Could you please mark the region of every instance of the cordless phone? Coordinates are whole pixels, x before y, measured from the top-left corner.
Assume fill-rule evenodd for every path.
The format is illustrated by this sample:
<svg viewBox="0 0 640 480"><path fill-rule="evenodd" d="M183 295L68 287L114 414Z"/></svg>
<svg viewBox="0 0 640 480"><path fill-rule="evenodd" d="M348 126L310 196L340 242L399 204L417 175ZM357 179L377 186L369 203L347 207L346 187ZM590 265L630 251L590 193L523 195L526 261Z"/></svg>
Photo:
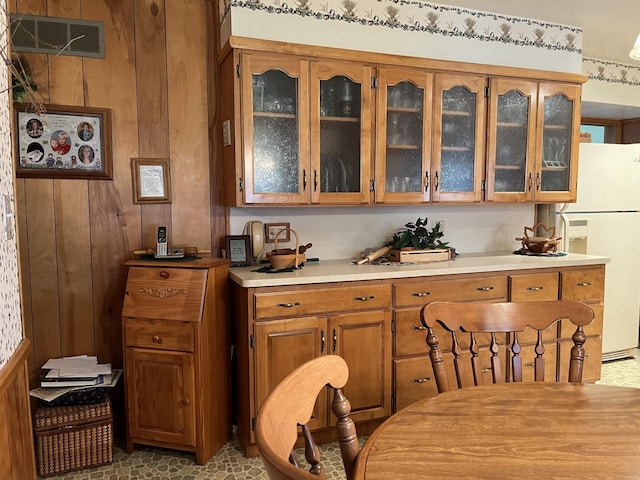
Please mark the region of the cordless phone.
<svg viewBox="0 0 640 480"><path fill-rule="evenodd" d="M167 245L167 233L166 226L159 226L157 233L157 243L156 252L154 256L156 258L167 258L176 259L184 257L184 248L169 248Z"/></svg>
<svg viewBox="0 0 640 480"><path fill-rule="evenodd" d="M166 226L159 226L157 232L157 241L156 256L166 256L168 251L167 244Z"/></svg>

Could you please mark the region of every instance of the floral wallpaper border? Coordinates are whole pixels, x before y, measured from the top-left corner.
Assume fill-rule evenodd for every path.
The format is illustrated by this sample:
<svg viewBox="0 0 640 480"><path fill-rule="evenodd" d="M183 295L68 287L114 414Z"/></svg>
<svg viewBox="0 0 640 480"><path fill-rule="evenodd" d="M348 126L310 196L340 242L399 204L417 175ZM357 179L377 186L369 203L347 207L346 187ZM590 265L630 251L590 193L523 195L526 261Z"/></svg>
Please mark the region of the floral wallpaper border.
<svg viewBox="0 0 640 480"><path fill-rule="evenodd" d="M591 58L583 57L582 66L583 74L589 77L589 79L597 80L606 82L632 86L640 86L640 67L638 66Z"/></svg>
<svg viewBox="0 0 640 480"><path fill-rule="evenodd" d="M517 17L413 0L328 0L315 3L310 0L291 0L291 4L280 0L220 0L220 23L224 22L233 9L249 9L273 14L312 17L322 21L336 21L371 26L422 32L435 35L454 37L461 37L483 41L531 47L582 54L582 28Z"/></svg>

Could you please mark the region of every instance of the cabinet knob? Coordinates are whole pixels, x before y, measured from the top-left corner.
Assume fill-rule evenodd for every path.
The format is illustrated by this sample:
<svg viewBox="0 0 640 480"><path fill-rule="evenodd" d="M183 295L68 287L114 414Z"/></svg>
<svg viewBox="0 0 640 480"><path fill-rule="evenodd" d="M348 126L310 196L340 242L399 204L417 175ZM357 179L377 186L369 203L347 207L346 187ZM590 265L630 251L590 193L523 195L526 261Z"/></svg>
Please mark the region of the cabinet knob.
<svg viewBox="0 0 640 480"><path fill-rule="evenodd" d="M423 377L425 378L418 379L414 379L410 380L410 383L423 383L427 382L432 378L428 377Z"/></svg>
<svg viewBox="0 0 640 480"><path fill-rule="evenodd" d="M183 398L183 404L186 405L190 405L191 403L190 399L189 398L185 398L184 400Z"/></svg>
<svg viewBox="0 0 640 480"><path fill-rule="evenodd" d="M301 306L299 302L294 302L292 303L280 303L276 304L277 307L281 307L290 308L297 306Z"/></svg>
<svg viewBox="0 0 640 480"><path fill-rule="evenodd" d="M166 271L161 271L159 275L160 275L160 277L165 279L169 278L169 273Z"/></svg>
<svg viewBox="0 0 640 480"><path fill-rule="evenodd" d="M374 296L368 296L364 297L354 297L353 300L356 301L360 301L364 302L367 301L372 300L376 297Z"/></svg>
<svg viewBox="0 0 640 480"><path fill-rule="evenodd" d="M153 343L162 344L162 337L158 336L159 335L154 335L152 338Z"/></svg>

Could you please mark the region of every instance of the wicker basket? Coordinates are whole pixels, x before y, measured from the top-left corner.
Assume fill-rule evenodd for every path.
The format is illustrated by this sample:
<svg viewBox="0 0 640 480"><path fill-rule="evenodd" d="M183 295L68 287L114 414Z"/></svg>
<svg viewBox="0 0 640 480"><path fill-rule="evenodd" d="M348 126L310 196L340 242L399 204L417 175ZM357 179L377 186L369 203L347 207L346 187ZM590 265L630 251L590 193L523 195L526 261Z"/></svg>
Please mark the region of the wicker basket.
<svg viewBox="0 0 640 480"><path fill-rule="evenodd" d="M274 250L266 254L267 259L271 265L273 269L279 270L293 267L297 269L300 265L306 261L306 255L298 253L299 249L299 238L297 234L293 229L287 228L278 231L274 240ZM275 253L278 249L278 238L281 233L288 230L294 234L295 240L295 253L289 254L279 254Z"/></svg>
<svg viewBox="0 0 640 480"><path fill-rule="evenodd" d="M34 422L36 441L36 454L38 466L38 475L43 476L49 476L110 463L113 459L113 428L111 402L108 398L104 401L96 404L53 407L37 407Z"/></svg>

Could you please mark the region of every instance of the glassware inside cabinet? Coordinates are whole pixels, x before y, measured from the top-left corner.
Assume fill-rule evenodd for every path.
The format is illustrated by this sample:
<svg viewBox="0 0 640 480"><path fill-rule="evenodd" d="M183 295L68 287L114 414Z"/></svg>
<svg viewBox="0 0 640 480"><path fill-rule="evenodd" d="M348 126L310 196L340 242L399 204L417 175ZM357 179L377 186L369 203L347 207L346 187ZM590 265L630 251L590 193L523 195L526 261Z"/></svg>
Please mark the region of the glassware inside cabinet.
<svg viewBox="0 0 640 480"><path fill-rule="evenodd" d="M570 163L573 101L561 94L557 94L544 99L544 109L543 150L542 169L540 187L542 191L569 191L570 176L568 167Z"/></svg>
<svg viewBox="0 0 640 480"><path fill-rule="evenodd" d="M423 112L424 90L407 81L402 81L395 85L387 86L386 176L385 181L385 190L390 193L401 192L420 192L422 188L421 181L422 177L423 137Z"/></svg>
<svg viewBox="0 0 640 480"><path fill-rule="evenodd" d="M469 192L474 190L474 169L476 133L475 129L476 109L476 93L469 91L465 86L456 86L442 92L441 149L441 158L439 187L442 192Z"/></svg>
<svg viewBox="0 0 640 480"><path fill-rule="evenodd" d="M291 77L279 70L270 70L264 73L253 75L253 140L254 150L253 173L255 193L296 193L300 191L299 178L299 131L297 94L298 90L298 79Z"/></svg>
<svg viewBox="0 0 640 480"><path fill-rule="evenodd" d="M528 138L529 98L516 90L510 90L498 96L497 104L496 148L495 169L495 177L494 192L525 192L527 176L526 168Z"/></svg>
<svg viewBox="0 0 640 480"><path fill-rule="evenodd" d="M320 80L320 162L319 183L320 193L360 192L361 164L360 140L361 136L361 84L354 82L346 76L338 75L326 80Z"/></svg>

